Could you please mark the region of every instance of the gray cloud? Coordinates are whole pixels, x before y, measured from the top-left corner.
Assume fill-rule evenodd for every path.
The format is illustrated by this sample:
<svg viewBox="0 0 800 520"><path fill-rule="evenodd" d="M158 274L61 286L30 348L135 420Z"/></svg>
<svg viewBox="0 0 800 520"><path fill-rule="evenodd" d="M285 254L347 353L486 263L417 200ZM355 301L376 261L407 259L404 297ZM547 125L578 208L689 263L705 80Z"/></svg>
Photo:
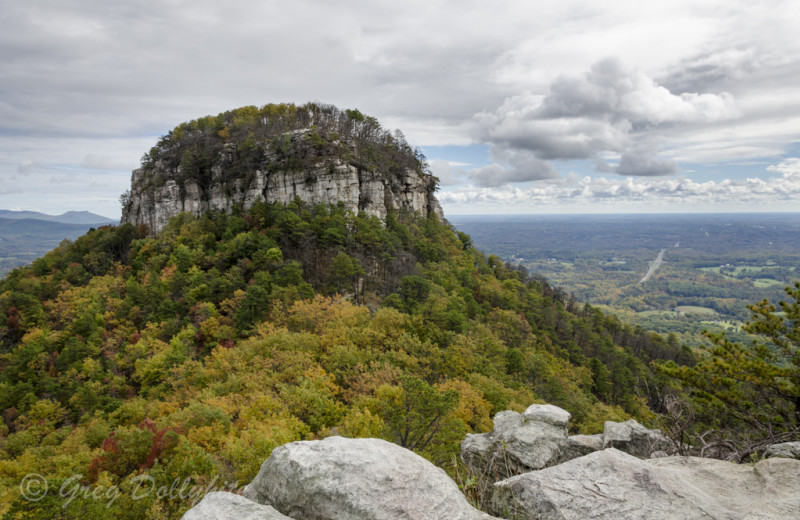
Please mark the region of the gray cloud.
<svg viewBox="0 0 800 520"><path fill-rule="evenodd" d="M479 187L499 187L507 184L559 178L560 176L553 166L548 162L538 158L533 154L523 151L509 153L502 149L493 151L493 157L502 159L507 163L508 168L496 163L470 170L466 176Z"/></svg>
<svg viewBox="0 0 800 520"><path fill-rule="evenodd" d="M688 93L674 94L640 71L627 68L618 59L605 59L595 64L582 76L559 76L552 84L547 95L539 96L528 93L508 98L500 108L490 113L484 112L477 117L480 139L495 144L495 149L506 154L526 152L541 160L596 159L599 171L639 176L666 175L679 171L675 163L667 159L659 158L654 145L662 130L734 119L740 114L731 94ZM597 156L603 152L622 153L619 165L614 169Z"/></svg>
<svg viewBox="0 0 800 520"><path fill-rule="evenodd" d="M659 176L675 174L678 170L678 167L674 162L666 160L658 160L647 154L626 153L622 155L619 164L613 171L621 175L642 176Z"/></svg>
<svg viewBox="0 0 800 520"><path fill-rule="evenodd" d="M17 173L24 175L28 175L41 169L42 167L39 163L29 160L24 160L19 163L17 167Z"/></svg>
<svg viewBox="0 0 800 520"><path fill-rule="evenodd" d="M104 155L99 155L90 153L84 156L79 165L82 168L93 170L106 170L129 171L137 166L129 161L120 160Z"/></svg>
<svg viewBox="0 0 800 520"><path fill-rule="evenodd" d="M104 0L38 0L34 2L5 2L0 9L0 177L5 181L17 171L36 175L30 160L49 172L56 167L113 171L136 164L157 138L179 122L249 104L318 101L362 109L388 126L401 128L415 146L485 143L492 145L496 166L466 171L448 164L441 184L452 186L468 182L485 187L557 178L551 161L597 160L598 170L637 176L670 173L670 162L772 159L788 152L800 129L800 95L795 86L800 69L800 41L795 37L800 4L787 0L762 5L742 0L675 1L641 9L631 0L620 0L600 9L581 0L556 0L525 4L516 0L440 2L412 0L403 3L306 0L291 2L242 0L229 5L210 0L108 2ZM81 193L64 189L59 210L75 209ZM118 189L129 181L127 172L108 185ZM103 200L115 201L119 194L108 192ZM1 205L19 205L9 197ZM686 30L676 38L675 26Z"/></svg>

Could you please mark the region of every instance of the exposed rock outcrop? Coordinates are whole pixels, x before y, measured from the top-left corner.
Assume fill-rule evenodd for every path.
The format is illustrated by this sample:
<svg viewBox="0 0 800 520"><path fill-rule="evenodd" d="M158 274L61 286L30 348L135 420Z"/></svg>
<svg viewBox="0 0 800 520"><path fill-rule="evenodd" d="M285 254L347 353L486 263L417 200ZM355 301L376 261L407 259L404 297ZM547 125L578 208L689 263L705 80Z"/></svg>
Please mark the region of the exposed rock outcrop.
<svg viewBox="0 0 800 520"><path fill-rule="evenodd" d="M460 520L491 520L490 516L471 507L455 484L444 471L409 450L379 439L350 439L339 437L332 437L319 441L299 441L277 448L263 465L254 481L245 489L244 496L260 503L268 503L283 513L293 518L307 520L432 520L437 519Z"/></svg>
<svg viewBox="0 0 800 520"><path fill-rule="evenodd" d="M461 458L474 472L495 481L528 471L540 469L557 464L562 461L562 453L568 442L568 422L571 415L563 409L550 405L533 404L522 413L510 411L499 412L494 418L494 430L486 434L468 434L461 445Z"/></svg>
<svg viewBox="0 0 800 520"><path fill-rule="evenodd" d="M682 520L687 518L717 520L795 520L800 510L800 460L773 458L751 465L694 457L667 456L644 460L610 447L543 470L529 472L495 483L490 510L498 517L517 520L574 520L612 518L620 520ZM333 437L324 440L296 442L276 448L242 496L221 492L211 493L184 515L183 520L323 520L435 520L490 520L494 518L471 507L452 480L441 470L410 451L379 439L349 439ZM539 423L562 428L562 414L550 409L538 409L529 414ZM584 439L579 440L593 446L597 441Z"/></svg>
<svg viewBox="0 0 800 520"><path fill-rule="evenodd" d="M401 134L391 134L381 129L377 122L354 111L340 111L334 107L311 104L302 107L278 106L280 117L264 107L262 117L251 117L247 108L183 124L165 136L143 161L143 166L133 172L130 191L123 203L122 223L145 224L155 233L163 228L171 218L182 212L198 215L216 209L229 212L237 205L247 209L260 199L269 202L289 203L298 198L309 205L342 203L355 213L362 211L383 219L390 210L417 212L424 217L432 213L442 219L442 210L435 196L436 180L428 171L424 159L405 142ZM246 123L238 122L248 117L253 120ZM240 137L233 138L230 128Z"/></svg>
<svg viewBox="0 0 800 520"><path fill-rule="evenodd" d="M775 457L780 458L800 459L800 441L796 441L794 442L786 442L772 445L765 451L764 456L766 458L771 458Z"/></svg>
<svg viewBox="0 0 800 520"><path fill-rule="evenodd" d="M529 471L542 469L604 449L612 447L638 457L649 458L655 451L673 455L676 451L674 443L659 431L646 428L634 420L619 423L611 421L605 422L603 434L568 436L567 430L570 414L563 409L550 405L534 404L521 414L513 411L499 412L494 419L494 431L484 434L469 434L461 444L461 458L473 472L491 480L496 481Z"/></svg>
<svg viewBox="0 0 800 520"><path fill-rule="evenodd" d="M632 419L621 423L606 421L604 425L603 442L603 448L614 448L637 457L648 458L655 452L662 452L673 455L676 451L675 443L658 430L649 429Z"/></svg>
<svg viewBox="0 0 800 520"><path fill-rule="evenodd" d="M721 520L796 519L800 510L800 461L784 459L767 459L753 466L693 457L668 457L644 460L610 448L553 467L516 476L496 484L492 500L492 513L509 519L554 520L576 520L610 518L621 520L683 520L688 518Z"/></svg>
<svg viewBox="0 0 800 520"><path fill-rule="evenodd" d="M225 492L213 492L208 494L194 507L183 516L181 520L292 520L278 512L270 506L258 504L241 496Z"/></svg>

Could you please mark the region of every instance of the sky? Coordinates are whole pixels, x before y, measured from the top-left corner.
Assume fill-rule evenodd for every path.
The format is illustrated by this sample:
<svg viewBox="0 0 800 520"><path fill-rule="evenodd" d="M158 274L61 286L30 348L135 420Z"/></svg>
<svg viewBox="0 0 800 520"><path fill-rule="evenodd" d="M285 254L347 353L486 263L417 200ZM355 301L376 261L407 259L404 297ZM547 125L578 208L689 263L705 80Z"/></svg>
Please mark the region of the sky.
<svg viewBox="0 0 800 520"><path fill-rule="evenodd" d="M181 122L247 105L318 101L376 116L385 128L402 130L410 143L422 149L442 186L438 195L446 214L800 211L800 1L693 0L592 2L587 0L487 1L269 0L129 0L121 3L104 0L0 0L0 208L58 213L85 209L114 219L120 216L119 196L129 187L131 172L159 137Z"/></svg>

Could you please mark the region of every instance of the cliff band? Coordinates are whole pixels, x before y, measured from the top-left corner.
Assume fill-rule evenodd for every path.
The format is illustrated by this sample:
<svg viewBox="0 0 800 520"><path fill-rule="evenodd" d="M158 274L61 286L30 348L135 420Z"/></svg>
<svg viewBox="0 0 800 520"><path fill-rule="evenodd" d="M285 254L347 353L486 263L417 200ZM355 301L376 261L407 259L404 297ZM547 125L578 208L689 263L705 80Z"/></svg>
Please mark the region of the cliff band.
<svg viewBox="0 0 800 520"><path fill-rule="evenodd" d="M342 204L353 212L363 211L382 219L392 210L417 212L423 217L433 214L442 219L442 210L434 194L437 180L428 170L423 156L408 145L400 132L391 133L382 129L375 119L354 110L343 111L328 105L308 104L303 106L287 105L267 105L261 108L247 107L182 124L168 134L143 158L141 167L133 172L130 192L123 196L122 223L146 224L154 234L162 229L172 217L182 212L198 215L213 209L229 212L238 204L247 209L256 201L288 203L298 198L308 204Z"/></svg>

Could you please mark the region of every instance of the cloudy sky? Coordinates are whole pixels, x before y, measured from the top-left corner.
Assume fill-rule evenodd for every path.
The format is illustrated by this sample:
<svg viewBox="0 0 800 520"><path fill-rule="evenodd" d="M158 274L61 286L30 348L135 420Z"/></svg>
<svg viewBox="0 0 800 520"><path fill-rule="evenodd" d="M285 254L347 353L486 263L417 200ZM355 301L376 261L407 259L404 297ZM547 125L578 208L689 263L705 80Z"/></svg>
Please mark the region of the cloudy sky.
<svg viewBox="0 0 800 520"><path fill-rule="evenodd" d="M0 0L0 209L34 209L52 214L85 209L117 219L120 194L129 186L130 172L159 136L183 121L245 105L319 101L375 115L385 127L400 129L423 150L443 186L439 195L447 214L601 212L800 211L800 1L693 0L592 2L587 0L491 1L267 0L130 0L122 3L103 0Z"/></svg>

